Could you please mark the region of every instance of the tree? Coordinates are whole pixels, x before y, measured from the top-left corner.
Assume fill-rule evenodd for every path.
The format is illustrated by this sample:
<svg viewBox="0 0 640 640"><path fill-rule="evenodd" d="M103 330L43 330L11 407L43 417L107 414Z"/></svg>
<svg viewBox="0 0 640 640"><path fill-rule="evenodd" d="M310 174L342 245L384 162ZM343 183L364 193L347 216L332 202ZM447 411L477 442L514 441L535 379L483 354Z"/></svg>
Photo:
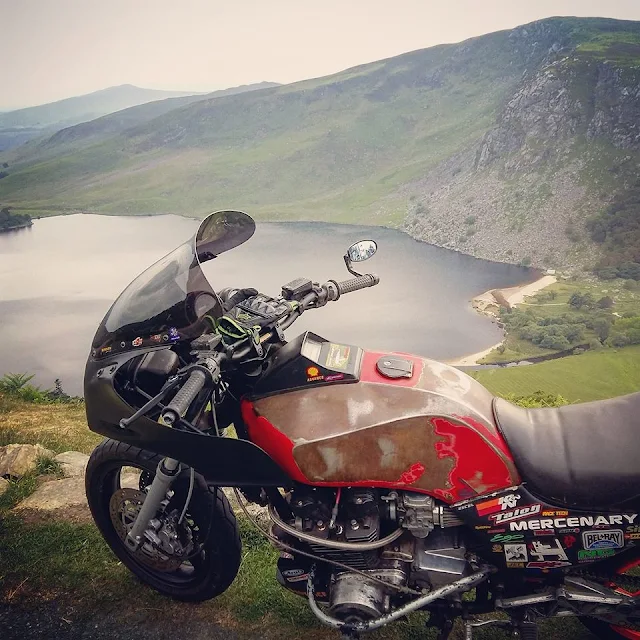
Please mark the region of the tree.
<svg viewBox="0 0 640 640"><path fill-rule="evenodd" d="M583 302L583 296L580 292L575 292L570 296L569 301L569 305L577 309L581 309Z"/></svg>
<svg viewBox="0 0 640 640"><path fill-rule="evenodd" d="M588 293L583 294L579 292L574 292L569 299L569 305L577 309L586 308L588 309L593 307L595 303L594 299L591 293L587 292Z"/></svg>
<svg viewBox="0 0 640 640"><path fill-rule="evenodd" d="M616 332L612 332L607 341L607 344L614 347L621 347L625 346L629 344L629 340L627 336L623 333Z"/></svg>
<svg viewBox="0 0 640 640"><path fill-rule="evenodd" d="M565 350L569 348L570 344L568 340L563 336L549 335L544 336L539 345L544 348L558 350Z"/></svg>
<svg viewBox="0 0 640 640"><path fill-rule="evenodd" d="M612 307L614 303L613 299L609 296L605 296L598 300L596 304L599 308L604 309L608 309Z"/></svg>
<svg viewBox="0 0 640 640"><path fill-rule="evenodd" d="M602 317L595 319L592 323L592 327L601 342L604 342L609 336L612 324L611 320L607 318Z"/></svg>
<svg viewBox="0 0 640 640"><path fill-rule="evenodd" d="M584 333L585 326L581 324L573 324L571 325L564 325L564 335L570 343L581 341L584 337Z"/></svg>

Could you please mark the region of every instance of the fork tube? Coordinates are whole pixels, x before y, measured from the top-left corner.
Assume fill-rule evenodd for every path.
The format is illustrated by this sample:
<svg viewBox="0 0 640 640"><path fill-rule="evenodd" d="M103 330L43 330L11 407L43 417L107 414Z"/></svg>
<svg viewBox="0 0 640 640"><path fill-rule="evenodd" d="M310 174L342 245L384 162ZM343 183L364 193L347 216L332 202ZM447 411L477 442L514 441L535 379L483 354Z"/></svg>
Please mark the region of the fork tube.
<svg viewBox="0 0 640 640"><path fill-rule="evenodd" d="M151 485L133 525L126 538L126 543L129 548L134 551L140 547L143 535L151 519L154 518L161 504L180 470L180 464L178 460L168 458L164 458L158 465L154 479Z"/></svg>

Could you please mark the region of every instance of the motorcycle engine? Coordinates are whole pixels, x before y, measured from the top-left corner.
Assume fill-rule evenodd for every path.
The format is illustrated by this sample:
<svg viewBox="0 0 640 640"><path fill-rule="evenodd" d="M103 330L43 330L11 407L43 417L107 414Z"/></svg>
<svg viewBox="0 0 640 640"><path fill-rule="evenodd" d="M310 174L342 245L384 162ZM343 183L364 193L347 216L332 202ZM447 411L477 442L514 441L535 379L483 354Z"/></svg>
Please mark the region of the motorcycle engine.
<svg viewBox="0 0 640 640"><path fill-rule="evenodd" d="M291 492L288 502L295 518L288 525L307 535L303 541L284 533L275 522L274 533L293 547L307 543L306 549L323 558L340 562L392 585L424 590L434 589L459 579L468 571L464 546L460 538L461 520L445 507L437 504L432 497L413 493L362 488L343 489L336 511L336 491L331 489L303 488ZM315 586L317 598L328 604L330 614L347 622L351 622L376 618L388 612L398 591L358 573L340 569L324 563L327 572L320 574ZM305 589L311 561L284 553L279 563L279 580L284 586L302 594ZM364 551L348 549L351 543L374 543L400 528L405 530L401 536L382 547ZM329 539L343 544L343 550L323 546L322 541Z"/></svg>

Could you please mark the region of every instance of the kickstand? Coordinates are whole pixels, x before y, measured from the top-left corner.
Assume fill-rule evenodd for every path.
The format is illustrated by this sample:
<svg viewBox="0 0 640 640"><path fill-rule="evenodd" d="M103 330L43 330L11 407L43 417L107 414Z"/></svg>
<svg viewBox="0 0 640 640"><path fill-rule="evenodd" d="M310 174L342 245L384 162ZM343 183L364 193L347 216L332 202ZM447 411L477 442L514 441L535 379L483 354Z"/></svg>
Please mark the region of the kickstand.
<svg viewBox="0 0 640 640"><path fill-rule="evenodd" d="M492 625L507 629L512 629L514 624L509 620L498 619L478 620L468 619L464 621L465 636L465 640L473 640L473 632L474 628Z"/></svg>

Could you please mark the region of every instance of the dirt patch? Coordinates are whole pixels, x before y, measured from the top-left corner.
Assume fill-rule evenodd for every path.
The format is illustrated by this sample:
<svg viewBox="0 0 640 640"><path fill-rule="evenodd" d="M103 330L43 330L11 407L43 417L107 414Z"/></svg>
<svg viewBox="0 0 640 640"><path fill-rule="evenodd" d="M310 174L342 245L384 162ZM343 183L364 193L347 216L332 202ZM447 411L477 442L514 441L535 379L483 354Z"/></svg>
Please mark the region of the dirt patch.
<svg viewBox="0 0 640 640"><path fill-rule="evenodd" d="M48 511L43 511L35 509L22 509L15 512L25 524L33 525L50 523L52 519L64 521L76 524L87 524L93 522L91 514L87 507L79 505L75 505L67 507Z"/></svg>

